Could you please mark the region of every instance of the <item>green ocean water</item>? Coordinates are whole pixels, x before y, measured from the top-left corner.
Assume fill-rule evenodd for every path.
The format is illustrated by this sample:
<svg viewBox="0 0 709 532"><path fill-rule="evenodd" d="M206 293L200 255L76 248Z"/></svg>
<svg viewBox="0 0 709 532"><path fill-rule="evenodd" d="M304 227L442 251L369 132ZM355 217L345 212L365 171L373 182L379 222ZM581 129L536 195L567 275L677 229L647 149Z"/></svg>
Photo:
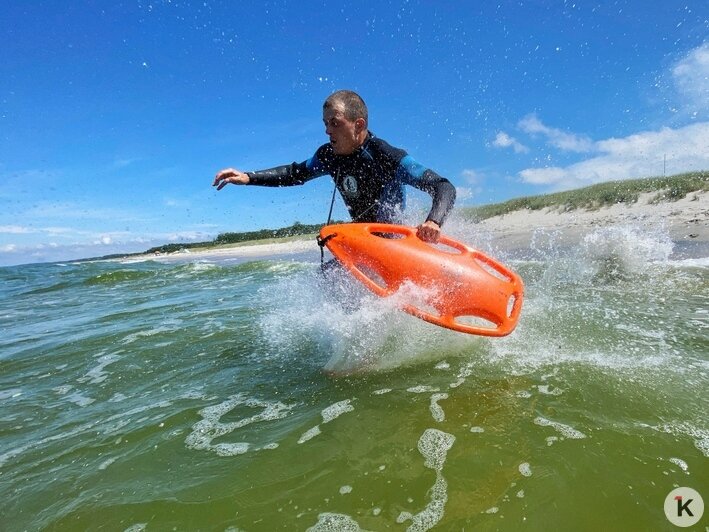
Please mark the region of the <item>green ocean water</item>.
<svg viewBox="0 0 709 532"><path fill-rule="evenodd" d="M555 246L553 236L542 235L525 254L498 255L525 278L526 296L520 324L512 335L499 339L473 337L444 330L397 311L391 302L364 295L354 307L322 286L315 253L256 260L108 261L7 267L0 270L0 530L430 530L673 530L662 509L665 498L673 488L687 485L709 499L709 266L706 257L677 258L666 236L612 229L594 232L573 248ZM353 374L333 378L324 368ZM706 528L706 515L695 528Z"/></svg>

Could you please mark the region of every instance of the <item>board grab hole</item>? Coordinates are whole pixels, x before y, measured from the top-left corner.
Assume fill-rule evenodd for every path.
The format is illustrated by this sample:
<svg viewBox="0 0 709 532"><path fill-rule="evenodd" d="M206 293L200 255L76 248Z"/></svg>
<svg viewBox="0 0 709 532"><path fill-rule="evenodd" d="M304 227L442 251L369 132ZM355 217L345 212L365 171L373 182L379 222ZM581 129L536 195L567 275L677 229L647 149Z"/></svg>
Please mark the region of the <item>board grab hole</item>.
<svg viewBox="0 0 709 532"><path fill-rule="evenodd" d="M431 247L439 251L450 254L455 255L461 255L462 251L459 249L440 242L436 243L432 243L428 242L427 244Z"/></svg>
<svg viewBox="0 0 709 532"><path fill-rule="evenodd" d="M475 260L478 265L488 273L494 277L500 280L509 282L513 281L511 277L499 271L486 262L483 261L476 257L475 256Z"/></svg>
<svg viewBox="0 0 709 532"><path fill-rule="evenodd" d="M507 309L507 317L510 318L514 309L514 307L517 302L517 296L513 294L508 298Z"/></svg>
<svg viewBox="0 0 709 532"><path fill-rule="evenodd" d="M456 316L454 322L459 325L477 327L477 328L494 330L498 328L497 324L484 318L479 316L470 315L468 316Z"/></svg>
<svg viewBox="0 0 709 532"><path fill-rule="evenodd" d="M367 265L363 264L357 264L355 267L366 277L371 281L378 286L383 289L387 289L388 286L387 283L381 275L373 269Z"/></svg>
<svg viewBox="0 0 709 532"><path fill-rule="evenodd" d="M399 233L376 232L375 232L370 233L374 236L385 239L402 239L406 237L406 235Z"/></svg>
<svg viewBox="0 0 709 532"><path fill-rule="evenodd" d="M408 304L410 307L415 309L420 314L427 314L436 318L440 318L441 316L440 312L434 307L424 302L420 301L415 301L417 302L412 302Z"/></svg>

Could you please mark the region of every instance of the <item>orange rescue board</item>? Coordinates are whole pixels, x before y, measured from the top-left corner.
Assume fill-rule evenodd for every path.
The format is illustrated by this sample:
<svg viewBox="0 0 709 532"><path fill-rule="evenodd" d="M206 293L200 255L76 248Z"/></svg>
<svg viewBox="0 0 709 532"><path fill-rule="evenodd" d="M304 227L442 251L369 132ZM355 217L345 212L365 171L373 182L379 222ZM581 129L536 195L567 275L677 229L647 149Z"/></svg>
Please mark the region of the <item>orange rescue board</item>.
<svg viewBox="0 0 709 532"><path fill-rule="evenodd" d="M523 299L523 282L518 275L494 259L457 241L442 235L438 244L425 243L416 236L416 229L412 227L374 223L352 223L326 226L321 229L320 240L343 265L372 292L382 297L392 296L407 282L424 290L417 291L422 294L402 304L402 310L431 323L463 333L498 337L507 335L513 331L519 318Z"/></svg>

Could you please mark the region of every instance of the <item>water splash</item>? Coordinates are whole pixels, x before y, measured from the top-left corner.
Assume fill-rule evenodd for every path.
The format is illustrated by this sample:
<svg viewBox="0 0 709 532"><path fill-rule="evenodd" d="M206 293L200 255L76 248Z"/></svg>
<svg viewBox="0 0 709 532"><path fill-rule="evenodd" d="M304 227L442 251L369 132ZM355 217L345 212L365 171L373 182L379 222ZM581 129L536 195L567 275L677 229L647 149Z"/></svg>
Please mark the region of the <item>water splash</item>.
<svg viewBox="0 0 709 532"><path fill-rule="evenodd" d="M387 298L381 298L370 293L344 272L324 279L319 272L314 270L281 278L271 287L262 291L260 296L271 300L266 304L268 311L261 321L261 329L265 340L273 352L286 356L293 352L294 344L317 345L318 351L329 355L328 359L320 361L325 372L339 375L386 370L439 357L441 339L446 338L447 345L455 334L423 322L400 310L401 301L411 301L413 288L408 286L400 293Z"/></svg>

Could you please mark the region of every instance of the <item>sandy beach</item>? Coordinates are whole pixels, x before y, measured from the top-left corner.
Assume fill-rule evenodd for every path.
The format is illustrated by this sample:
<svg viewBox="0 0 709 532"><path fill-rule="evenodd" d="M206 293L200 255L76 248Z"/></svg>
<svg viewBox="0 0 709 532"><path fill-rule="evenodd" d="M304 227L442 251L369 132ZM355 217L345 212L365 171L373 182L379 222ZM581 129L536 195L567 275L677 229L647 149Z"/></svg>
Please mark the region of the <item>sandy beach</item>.
<svg viewBox="0 0 709 532"><path fill-rule="evenodd" d="M522 210L486 219L476 224L477 229L488 236L488 243L496 249L521 250L529 248L536 232L554 232L558 243L565 245L570 245L583 239L585 235L602 228L630 226L655 231L666 231L678 249L695 249L689 255L703 255L709 248L709 192L692 192L681 200L650 203L657 193L642 195L635 204L618 204L593 210L575 210L563 212L551 207L536 211ZM255 243L179 252L162 255L143 255L131 257L129 261L154 260L165 262L192 260L204 260L253 259L309 253L318 254L318 248L314 238L304 237L303 239L279 243Z"/></svg>
<svg viewBox="0 0 709 532"><path fill-rule="evenodd" d="M593 210L575 210L563 212L553 208L547 208L535 211L529 210L516 211L508 214L487 219L477 224L481 231L489 233L495 246L505 249L517 249L529 246L535 231L558 231L558 242L568 244L581 240L585 235L602 228L629 226L655 231L666 231L672 241L677 245L693 245L699 248L703 248L709 245L709 192L692 192L681 200L650 203L657 193L643 194L635 204L618 204Z"/></svg>

